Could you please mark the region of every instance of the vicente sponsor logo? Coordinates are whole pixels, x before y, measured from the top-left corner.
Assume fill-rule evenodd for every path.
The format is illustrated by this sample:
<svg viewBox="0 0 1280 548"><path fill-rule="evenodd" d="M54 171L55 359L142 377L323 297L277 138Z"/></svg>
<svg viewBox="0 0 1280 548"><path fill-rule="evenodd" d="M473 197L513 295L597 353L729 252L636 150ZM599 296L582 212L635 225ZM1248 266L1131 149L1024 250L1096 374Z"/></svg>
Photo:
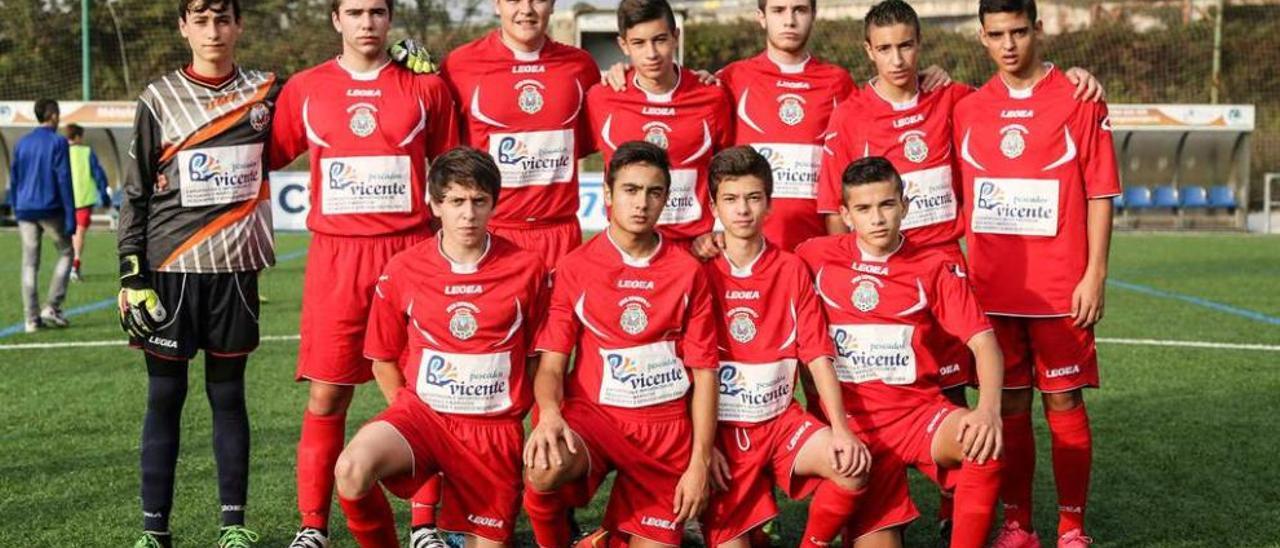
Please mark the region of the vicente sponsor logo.
<svg viewBox="0 0 1280 548"><path fill-rule="evenodd" d="M1028 195L1011 198L1001 189L991 182L984 182L979 185L976 202L976 207L1003 218L1037 220L1056 220L1056 203L1050 203L1049 197L1038 195Z"/></svg>
<svg viewBox="0 0 1280 548"><path fill-rule="evenodd" d="M327 187L330 190L343 191L355 196L389 196L404 195L408 193L408 187L404 180L403 175L397 171L375 172L377 171L363 172L354 165L341 161L334 161L330 166L328 172L329 179Z"/></svg>
<svg viewBox="0 0 1280 548"><path fill-rule="evenodd" d="M633 390L648 389L679 383L685 380L682 366L675 357L664 357L647 364L620 354L610 353L605 356L609 372L613 379L626 384Z"/></svg>
<svg viewBox="0 0 1280 548"><path fill-rule="evenodd" d="M907 352L909 348L909 340L906 345L901 341L886 342L882 341L865 341L842 329L836 329L833 338L838 356L847 360L851 365L860 367L885 368L908 367L912 365L912 355Z"/></svg>
<svg viewBox="0 0 1280 548"><path fill-rule="evenodd" d="M739 368L732 365L722 365L720 369L719 382L719 391L722 397L728 397L738 400L741 404L751 406L770 406L780 400L790 400L792 396L792 387L787 378L779 378L752 387Z"/></svg>
<svg viewBox="0 0 1280 548"><path fill-rule="evenodd" d="M425 382L431 385L447 388L451 396L490 396L503 394L507 392L507 376L505 372L495 371L485 372L481 371L473 372L470 376L469 382L462 379L460 370L442 356L431 356L428 360Z"/></svg>
<svg viewBox="0 0 1280 548"><path fill-rule="evenodd" d="M218 187L240 187L253 184L261 180L261 161L236 161L225 163L210 155L202 152L193 153L188 162L188 171L190 179L195 182L208 184Z"/></svg>

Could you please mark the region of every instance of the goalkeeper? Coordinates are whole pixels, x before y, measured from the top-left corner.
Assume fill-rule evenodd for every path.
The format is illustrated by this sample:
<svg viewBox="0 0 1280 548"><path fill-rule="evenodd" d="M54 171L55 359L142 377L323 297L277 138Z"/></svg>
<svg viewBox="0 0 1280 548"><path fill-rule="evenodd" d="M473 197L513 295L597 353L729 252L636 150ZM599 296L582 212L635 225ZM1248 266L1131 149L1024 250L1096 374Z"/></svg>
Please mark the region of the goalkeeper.
<svg viewBox="0 0 1280 548"><path fill-rule="evenodd" d="M205 388L212 412L213 447L217 468L221 526L216 545L220 548L250 547L258 536L244 527L248 487L250 433L245 401L244 375L247 357L259 344L257 272L275 263L271 216L264 152L280 83L274 74L240 68L234 64L234 48L242 27L238 0L188 0L180 3L179 27L192 50L192 63L157 78L139 98L132 145L123 186L118 245L122 288L119 295L120 318L133 346L142 348L149 379L141 448L141 490L143 534L135 547L166 548L174 544L169 525L179 444L180 418L187 391L188 363L200 349L204 351Z"/></svg>

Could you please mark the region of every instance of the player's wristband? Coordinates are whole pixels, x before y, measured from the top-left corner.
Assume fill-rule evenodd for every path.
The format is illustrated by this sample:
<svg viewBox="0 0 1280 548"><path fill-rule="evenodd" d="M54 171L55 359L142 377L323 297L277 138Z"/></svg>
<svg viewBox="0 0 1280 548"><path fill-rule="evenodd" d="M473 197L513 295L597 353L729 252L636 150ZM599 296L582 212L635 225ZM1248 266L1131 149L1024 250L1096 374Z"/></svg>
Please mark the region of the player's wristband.
<svg viewBox="0 0 1280 548"><path fill-rule="evenodd" d="M149 272L145 260L141 255L135 253L120 256L120 277L121 287L129 289L139 289L150 288Z"/></svg>

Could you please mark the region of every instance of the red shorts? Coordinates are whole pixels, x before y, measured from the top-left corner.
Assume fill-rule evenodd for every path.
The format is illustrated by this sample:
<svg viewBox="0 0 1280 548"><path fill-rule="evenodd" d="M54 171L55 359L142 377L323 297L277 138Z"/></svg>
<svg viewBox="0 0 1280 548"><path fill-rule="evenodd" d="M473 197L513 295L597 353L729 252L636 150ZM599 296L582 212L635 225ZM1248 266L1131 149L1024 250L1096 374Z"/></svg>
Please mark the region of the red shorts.
<svg viewBox="0 0 1280 548"><path fill-rule="evenodd" d="M1002 350L1005 368L1004 385L1005 389L1034 388L1047 393L1066 392L1086 387L1098 388L1099 375L1094 332L1092 328L1082 329L1074 326L1071 317L1033 318L988 315Z"/></svg>
<svg viewBox="0 0 1280 548"><path fill-rule="evenodd" d="M692 424L688 417L682 416L666 420L659 418L642 422L622 420L609 415L595 404L576 400L566 400L561 411L565 421L582 441L588 453L589 467L584 490L577 484L568 485L567 493L579 492L591 497L612 470L617 472L601 527L607 530L636 536L656 542L679 546L683 536L683 525L672 511L675 491L691 456Z"/></svg>
<svg viewBox="0 0 1280 548"><path fill-rule="evenodd" d="M791 499L798 500L809 496L823 480L819 477L794 476L794 466L798 454L812 436L826 426L793 403L782 415L751 426L738 426L721 423L717 431L717 447L728 460L731 476L728 491L714 494L711 503L703 517L703 530L709 546L717 546L735 539L779 515L772 488L775 484Z"/></svg>
<svg viewBox="0 0 1280 548"><path fill-rule="evenodd" d="M426 230L384 236L368 237L345 237L314 233L308 250L302 301L299 351L295 378L349 386L372 380L371 362L363 356L364 341L374 285L389 260L397 253L429 237Z"/></svg>
<svg viewBox="0 0 1280 548"><path fill-rule="evenodd" d="M402 435L413 453L413 471L405 475L386 478L383 482L398 496L409 500L421 485L441 473L443 486L439 526L446 531L469 534L497 542L506 542L512 537L519 511L522 488L522 455L524 431L522 422L514 419L481 419L438 413L420 400L412 390L402 389L391 406L369 421L387 422Z"/></svg>
<svg viewBox="0 0 1280 548"><path fill-rule="evenodd" d="M872 457L872 467L867 491L860 500L859 507L850 522L851 534L846 535L846 544L868 534L908 523L919 516L908 491L907 468L914 467L946 490L954 489L954 476L950 475L935 462L932 456L932 442L938 428L946 417L959 407L939 396L937 400L916 407L904 413L880 414L869 417L850 418L849 427L862 439L866 441Z"/></svg>
<svg viewBox="0 0 1280 548"><path fill-rule="evenodd" d="M930 351L934 356L939 368L939 385L944 389L973 384L977 382L974 358L972 352L967 345L967 341L958 338L943 330L937 330L931 340L927 342ZM930 246L946 252L948 259L962 265L967 264L958 242L948 242Z"/></svg>
<svg viewBox="0 0 1280 548"><path fill-rule="evenodd" d="M91 223L91 219L92 207L84 207L75 209L75 222L77 228L83 228L87 229Z"/></svg>
<svg viewBox="0 0 1280 548"><path fill-rule="evenodd" d="M815 200L788 198L779 198L771 201L770 210L764 221L763 233L769 241L788 251L792 251L800 244L809 239L827 234L825 220L826 214L817 213Z"/></svg>
<svg viewBox="0 0 1280 548"><path fill-rule="evenodd" d="M512 242L521 249L534 253L543 258L544 262L548 269L554 269L561 258L582 244L583 240L581 228L576 217L565 221L547 224L533 224L522 226L498 226L491 223L489 227L490 232Z"/></svg>

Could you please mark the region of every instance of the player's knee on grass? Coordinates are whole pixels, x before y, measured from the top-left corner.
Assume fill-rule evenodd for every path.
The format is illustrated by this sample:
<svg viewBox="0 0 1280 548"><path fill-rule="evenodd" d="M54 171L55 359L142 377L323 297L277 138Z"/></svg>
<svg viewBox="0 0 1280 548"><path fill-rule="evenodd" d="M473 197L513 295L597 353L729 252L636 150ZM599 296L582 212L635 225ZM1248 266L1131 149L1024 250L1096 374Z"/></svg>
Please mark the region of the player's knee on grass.
<svg viewBox="0 0 1280 548"><path fill-rule="evenodd" d="M1023 388L1019 389L1007 389L1003 391L1001 413L1004 416L1016 415L1029 412L1032 404L1033 395L1031 388Z"/></svg>
<svg viewBox="0 0 1280 548"><path fill-rule="evenodd" d="M354 387L350 386L330 384L316 381L312 381L309 388L308 411L314 415L321 416L343 415L350 405L354 392Z"/></svg>
<svg viewBox="0 0 1280 548"><path fill-rule="evenodd" d="M1059 412L1072 410L1084 404L1083 395L1082 390L1078 389L1073 391L1058 393L1042 393L1042 397L1045 410Z"/></svg>

